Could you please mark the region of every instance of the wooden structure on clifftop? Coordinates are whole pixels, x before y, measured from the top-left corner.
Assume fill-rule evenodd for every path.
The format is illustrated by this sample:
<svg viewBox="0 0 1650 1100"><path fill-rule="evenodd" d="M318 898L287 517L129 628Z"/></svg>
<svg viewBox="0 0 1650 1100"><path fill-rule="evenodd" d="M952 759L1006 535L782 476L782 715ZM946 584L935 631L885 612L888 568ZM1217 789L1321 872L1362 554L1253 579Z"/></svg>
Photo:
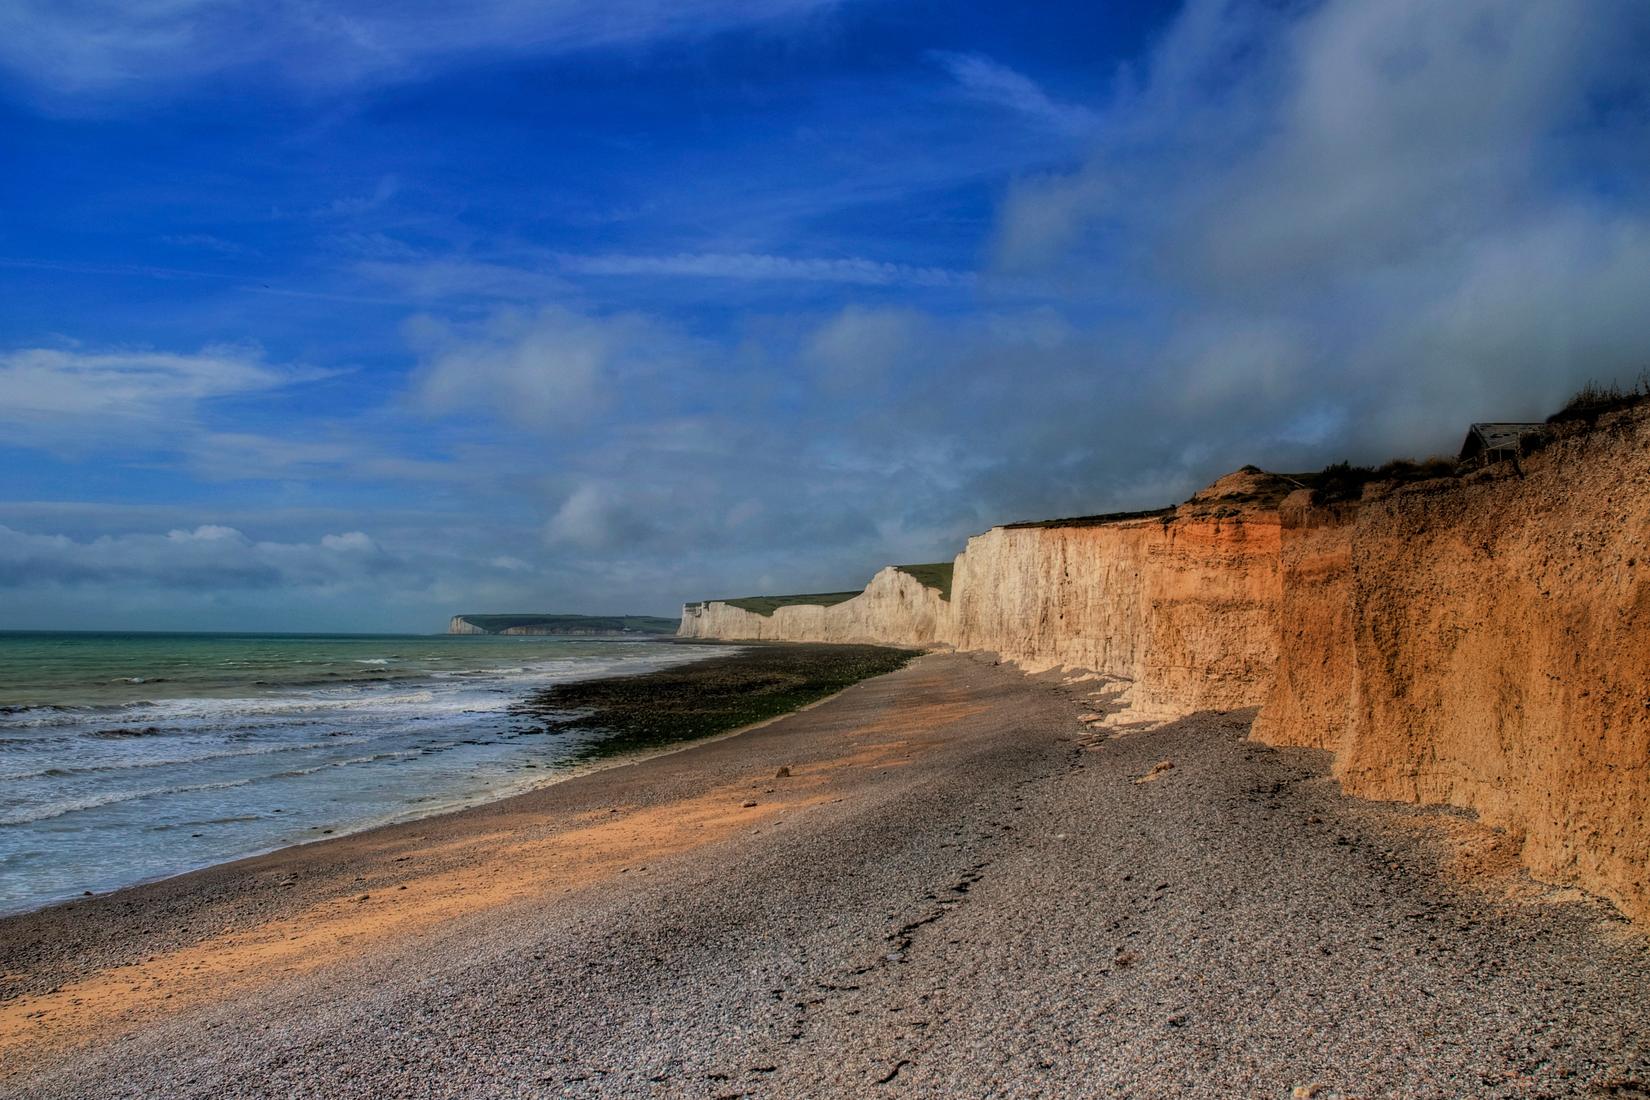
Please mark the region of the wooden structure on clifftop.
<svg viewBox="0 0 1650 1100"><path fill-rule="evenodd" d="M1481 465L1505 459L1515 459L1521 454L1523 439L1540 432L1547 426L1543 423L1515 422L1481 422L1471 424L1458 456L1462 462L1472 462Z"/></svg>

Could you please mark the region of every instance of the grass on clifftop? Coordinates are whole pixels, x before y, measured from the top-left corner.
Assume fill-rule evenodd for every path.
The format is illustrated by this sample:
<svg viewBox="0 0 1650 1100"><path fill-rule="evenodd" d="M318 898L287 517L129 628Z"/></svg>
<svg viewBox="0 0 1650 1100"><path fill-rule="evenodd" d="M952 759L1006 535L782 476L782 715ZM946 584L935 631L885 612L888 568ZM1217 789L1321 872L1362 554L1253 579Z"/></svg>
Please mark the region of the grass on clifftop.
<svg viewBox="0 0 1650 1100"><path fill-rule="evenodd" d="M806 594L774 596L756 596L713 601L768 617L772 616L775 610L784 606L804 605L825 607L834 605L861 595L860 591Z"/></svg>
<svg viewBox="0 0 1650 1100"><path fill-rule="evenodd" d="M592 739L577 751L577 759L591 760L658 748L719 734L793 711L865 679L896 671L920 653L911 650L857 645L787 644L752 646L724 656L632 676L560 685L541 691L513 709L515 714L543 719L541 732L552 735L587 731Z"/></svg>
<svg viewBox="0 0 1650 1100"><path fill-rule="evenodd" d="M937 590L941 598L949 602L951 593L954 570L954 562L948 561L939 563L901 565L894 567L913 577L926 587Z"/></svg>
<svg viewBox="0 0 1650 1100"><path fill-rule="evenodd" d="M514 627L573 632L624 632L658 634L675 634L679 626L679 619L650 616L595 616L570 614L516 613L490 613L486 614L465 614L457 617L479 629L495 633Z"/></svg>
<svg viewBox="0 0 1650 1100"><path fill-rule="evenodd" d="M1547 418L1547 424L1554 425L1582 421L1592 425L1603 414L1650 401L1650 372L1642 373L1634 384L1625 388L1617 384L1603 384L1595 381L1589 382L1573 395L1558 412Z"/></svg>
<svg viewBox="0 0 1650 1100"><path fill-rule="evenodd" d="M1001 525L1004 529L1054 528L1100 526L1142 519L1171 517L1177 509L1173 506L1158 509L1110 513L1094 515L1009 523Z"/></svg>

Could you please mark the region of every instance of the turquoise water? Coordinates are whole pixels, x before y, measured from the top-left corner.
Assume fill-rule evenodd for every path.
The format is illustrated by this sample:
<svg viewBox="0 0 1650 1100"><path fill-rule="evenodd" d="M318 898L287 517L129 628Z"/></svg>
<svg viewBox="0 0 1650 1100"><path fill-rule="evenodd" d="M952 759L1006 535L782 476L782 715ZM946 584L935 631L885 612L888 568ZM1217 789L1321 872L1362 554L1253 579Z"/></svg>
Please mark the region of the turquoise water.
<svg viewBox="0 0 1650 1100"><path fill-rule="evenodd" d="M653 641L467 636L46 633L0 632L0 912L24 910L91 891L99 892L295 843L489 800L547 780L566 767L581 742L539 733L542 722L517 717L512 710L528 693L550 684L635 672L710 656L711 650Z"/></svg>

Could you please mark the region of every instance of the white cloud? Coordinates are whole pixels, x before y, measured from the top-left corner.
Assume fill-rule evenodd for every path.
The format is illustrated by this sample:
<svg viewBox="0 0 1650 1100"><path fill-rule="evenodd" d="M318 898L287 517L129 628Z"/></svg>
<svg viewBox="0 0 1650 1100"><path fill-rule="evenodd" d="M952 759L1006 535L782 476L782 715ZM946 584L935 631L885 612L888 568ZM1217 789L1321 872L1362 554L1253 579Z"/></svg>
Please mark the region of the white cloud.
<svg viewBox="0 0 1650 1100"><path fill-rule="evenodd" d="M506 572L516 573L530 572L533 568L531 564L520 558L508 555L499 555L488 559L488 563L491 568Z"/></svg>
<svg viewBox="0 0 1650 1100"><path fill-rule="evenodd" d="M341 534L330 534L323 536L320 542L324 548L342 552L369 552L376 549L376 543L362 531L352 531Z"/></svg>
<svg viewBox="0 0 1650 1100"><path fill-rule="evenodd" d="M282 386L294 378L261 363L255 355L238 349L208 349L196 354L143 351L90 352L47 348L29 348L0 353L0 420L10 443L75 451L96 449L116 441L131 442L130 433L188 432L203 404L213 399L260 393Z"/></svg>
<svg viewBox="0 0 1650 1100"><path fill-rule="evenodd" d="M598 550L611 543L621 515L609 491L594 485L586 485L577 489L565 499L544 527L545 540L552 545L569 545L588 550Z"/></svg>
<svg viewBox="0 0 1650 1100"><path fill-rule="evenodd" d="M207 523L192 529L175 529L163 535L140 533L109 534L81 541L56 534L33 534L0 525L0 587L99 586L200 590L326 589L371 586L386 569L400 568L396 560L382 553L363 532L324 537L316 543L254 540L235 528Z"/></svg>
<svg viewBox="0 0 1650 1100"><path fill-rule="evenodd" d="M1058 101L1048 95L1035 81L1021 73L979 54L936 51L932 56L944 67L971 98L1019 113L1048 128L1074 135L1084 134L1094 128L1100 119L1096 112L1084 106Z"/></svg>
<svg viewBox="0 0 1650 1100"><path fill-rule="evenodd" d="M878 385L890 375L909 365L928 327L928 318L916 311L898 308L873 308L849 305L815 329L804 342L803 355L813 365L829 388L839 390Z"/></svg>
<svg viewBox="0 0 1650 1100"><path fill-rule="evenodd" d="M1382 0L1331 0L1292 10L1247 0L1192 0L1153 55L1143 80L1119 94L1096 127L1096 150L1080 170L1019 182L1001 213L995 257L1000 269L1065 281L1090 293L1110 314L1096 332L1129 355L1150 385L1138 395L1222 455L1236 438L1318 440L1356 458L1446 445L1467 419L1542 415L1583 380L1635 374L1650 346L1650 317L1639 291L1650 268L1650 213L1640 178L1623 151L1645 147L1645 119L1607 105L1641 101L1647 90L1640 47L1650 33L1650 8L1627 0L1568 5L1535 0ZM1324 424L1345 426L1326 441Z"/></svg>
<svg viewBox="0 0 1650 1100"><path fill-rule="evenodd" d="M246 541L245 536L235 528L219 525L201 525L192 530L176 529L169 532L166 537L169 542L176 543L203 542L220 542L227 541L241 543Z"/></svg>
<svg viewBox="0 0 1650 1100"><path fill-rule="evenodd" d="M325 5L292 0L15 0L0 6L0 64L51 96L119 96L146 92L227 70L256 68L309 84L329 85L403 75L426 64L484 51L545 55L600 48L641 46L661 40L703 37L736 27L770 25L832 7L838 0L483 0L462 4L446 0L417 0L387 5L367 0L341 0Z"/></svg>
<svg viewBox="0 0 1650 1100"><path fill-rule="evenodd" d="M635 396L634 387L680 363L688 352L686 342L650 319L632 313L596 317L553 306L533 312L501 311L480 325L454 325L423 317L408 329L422 359L415 381L415 396L425 411L438 415L480 410L521 426L568 425L587 419L621 396Z"/></svg>
<svg viewBox="0 0 1650 1100"><path fill-rule="evenodd" d="M944 268L907 265L863 258L794 258L763 254L684 253L658 256L613 254L589 255L563 254L557 258L562 269L570 273L604 276L661 276L751 280L778 280L819 282L874 286L956 287L972 285L974 274Z"/></svg>

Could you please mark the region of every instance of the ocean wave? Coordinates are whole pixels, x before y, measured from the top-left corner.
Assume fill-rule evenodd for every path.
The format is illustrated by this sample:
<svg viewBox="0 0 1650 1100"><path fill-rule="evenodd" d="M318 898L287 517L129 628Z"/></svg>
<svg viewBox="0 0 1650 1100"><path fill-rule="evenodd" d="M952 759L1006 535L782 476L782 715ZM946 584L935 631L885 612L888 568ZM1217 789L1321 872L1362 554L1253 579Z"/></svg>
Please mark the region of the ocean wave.
<svg viewBox="0 0 1650 1100"><path fill-rule="evenodd" d="M391 759L409 759L423 754L423 750L415 749L379 752L343 760L321 762L309 767L285 770L260 778L267 779L281 779L298 777L317 773L331 768L361 765ZM454 746L443 746L448 749Z"/></svg>
<svg viewBox="0 0 1650 1100"><path fill-rule="evenodd" d="M233 789L276 780L296 778L335 768L355 766L393 759L408 759L422 754L420 749L403 749L371 753L341 760L321 761L307 767L284 769L277 772L214 782L152 787L134 791L119 791L19 808L0 813L0 826L24 826L72 814L142 800L215 790Z"/></svg>
<svg viewBox="0 0 1650 1100"><path fill-rule="evenodd" d="M100 739L122 739L158 736L178 732L174 729L152 725L141 728L131 727L117 727L86 732L84 736Z"/></svg>
<svg viewBox="0 0 1650 1100"><path fill-rule="evenodd" d="M242 787L254 782L260 777L247 777L242 779L190 785L159 787L138 791L114 792L0 812L0 826L28 825L78 812L152 798L194 792Z"/></svg>
<svg viewBox="0 0 1650 1100"><path fill-rule="evenodd" d="M37 726L66 725L85 721L88 715L109 714L139 709L156 705L152 700L135 700L118 703L98 704L31 704L0 707L0 720L4 720L0 727L31 728Z"/></svg>
<svg viewBox="0 0 1650 1100"><path fill-rule="evenodd" d="M22 780L36 778L65 778L109 772L121 772L163 767L201 764L213 761L331 748L341 742L330 741L260 746L231 751L199 753L195 755L121 761L92 765L71 766L57 765L32 770L0 773L0 781ZM341 732L333 736L353 736Z"/></svg>

